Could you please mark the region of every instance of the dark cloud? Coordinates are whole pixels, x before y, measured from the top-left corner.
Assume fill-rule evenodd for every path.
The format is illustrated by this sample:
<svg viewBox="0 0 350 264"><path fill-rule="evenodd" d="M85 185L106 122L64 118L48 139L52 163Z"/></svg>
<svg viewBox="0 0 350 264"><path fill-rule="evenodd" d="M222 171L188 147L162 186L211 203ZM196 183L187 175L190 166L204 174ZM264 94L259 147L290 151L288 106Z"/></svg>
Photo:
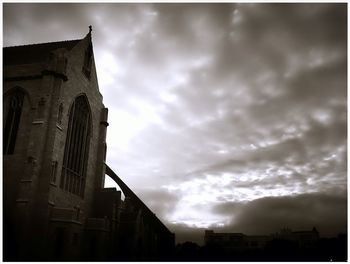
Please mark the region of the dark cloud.
<svg viewBox="0 0 350 264"><path fill-rule="evenodd" d="M77 20L76 14L81 12L81 6L77 4L71 4L67 3L63 5L61 4L31 3L4 3L4 18L3 22L4 30L4 34L8 37L4 38L4 46L16 44L27 44L36 43L44 41L54 41L61 40L60 37L61 34L65 35L67 39L76 39L82 37L78 30L74 35L74 31L66 30L66 32L62 32L66 26L74 24L74 28L79 29L83 32L87 24L85 20ZM60 31L59 35L58 35L53 33L58 31ZM52 13L52 11L48 13L49 10L55 10ZM18 30L25 28L28 30ZM85 16L81 15L80 18Z"/></svg>
<svg viewBox="0 0 350 264"><path fill-rule="evenodd" d="M311 194L305 194L297 196L271 197L261 198L245 204L239 203L228 203L218 205L214 210L218 213L233 216L231 224L221 230L232 232L242 232L246 234L266 234L273 233L284 227L288 227L294 230L311 230L314 225L317 228L322 236L333 236L339 233L347 231L347 198L346 193L339 194L327 195L320 193L315 193Z"/></svg>
<svg viewBox="0 0 350 264"><path fill-rule="evenodd" d="M295 196L273 197L267 197L244 203L238 202L222 203L212 209L216 213L231 217L231 222L223 228L215 226L209 226L208 229L213 228L217 232L240 232L249 235L265 235L277 232L284 227L290 228L294 231L305 230L310 230L316 226L321 236L335 236L340 233L347 232L347 196L345 192L336 194L328 195L320 193L306 194ZM181 243L188 241L193 241L199 244L204 244L204 228L192 228L186 225L180 224L168 224L169 228L176 233L176 242Z"/></svg>

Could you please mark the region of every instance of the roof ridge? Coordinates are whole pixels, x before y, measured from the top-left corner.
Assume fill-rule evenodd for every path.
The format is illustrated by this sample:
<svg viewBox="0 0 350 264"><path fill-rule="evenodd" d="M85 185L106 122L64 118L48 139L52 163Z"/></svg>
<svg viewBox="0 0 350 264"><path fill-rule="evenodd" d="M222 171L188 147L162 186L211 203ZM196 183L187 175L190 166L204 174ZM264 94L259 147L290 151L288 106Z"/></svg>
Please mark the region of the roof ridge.
<svg viewBox="0 0 350 264"><path fill-rule="evenodd" d="M4 48L10 48L25 47L34 46L50 44L61 43L71 42L84 40L82 39L73 39L71 40L56 41L48 42L37 43L29 44L19 45L3 47Z"/></svg>

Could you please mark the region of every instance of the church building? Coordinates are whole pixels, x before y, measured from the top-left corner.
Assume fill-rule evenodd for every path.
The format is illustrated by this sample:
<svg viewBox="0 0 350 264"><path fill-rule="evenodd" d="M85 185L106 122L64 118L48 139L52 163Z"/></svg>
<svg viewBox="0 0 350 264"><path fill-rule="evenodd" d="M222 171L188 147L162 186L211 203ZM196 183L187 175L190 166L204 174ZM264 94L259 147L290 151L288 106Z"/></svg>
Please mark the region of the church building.
<svg viewBox="0 0 350 264"><path fill-rule="evenodd" d="M9 47L4 47L3 52L3 246L4 261L111 261L115 260L134 261L146 260L161 261L171 260L174 246L174 235L113 171L105 162L107 148L106 140L108 109L104 106L97 79L92 42L91 26L89 32L83 39ZM104 188L104 178L107 173L118 184L126 197L123 201L121 192L113 188Z"/></svg>

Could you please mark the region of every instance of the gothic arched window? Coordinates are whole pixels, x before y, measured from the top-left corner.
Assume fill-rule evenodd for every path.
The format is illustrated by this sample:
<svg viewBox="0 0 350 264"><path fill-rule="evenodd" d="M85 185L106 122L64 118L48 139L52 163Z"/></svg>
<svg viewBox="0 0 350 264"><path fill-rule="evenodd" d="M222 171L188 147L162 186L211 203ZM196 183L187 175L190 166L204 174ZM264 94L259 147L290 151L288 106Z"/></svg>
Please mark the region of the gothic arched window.
<svg viewBox="0 0 350 264"><path fill-rule="evenodd" d="M18 90L11 95L5 101L6 120L4 121L3 140L3 155L9 155L14 153L17 135L18 130L22 111L23 104L24 94L21 90Z"/></svg>
<svg viewBox="0 0 350 264"><path fill-rule="evenodd" d="M65 148L60 187L65 190L83 197L84 193L86 173L90 138L90 129L91 117L89 105L85 96L81 95L76 98L70 110L68 127Z"/></svg>

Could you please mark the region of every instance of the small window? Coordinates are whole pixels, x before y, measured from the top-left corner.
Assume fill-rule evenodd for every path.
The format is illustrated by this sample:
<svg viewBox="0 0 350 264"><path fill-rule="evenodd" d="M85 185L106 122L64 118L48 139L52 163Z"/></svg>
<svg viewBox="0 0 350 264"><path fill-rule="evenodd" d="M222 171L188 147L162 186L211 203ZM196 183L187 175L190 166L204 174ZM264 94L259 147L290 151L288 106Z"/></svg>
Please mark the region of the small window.
<svg viewBox="0 0 350 264"><path fill-rule="evenodd" d="M14 153L17 135L18 130L23 106L24 93L21 91L17 91L9 97L7 101L7 113L3 133L3 155L10 155Z"/></svg>
<svg viewBox="0 0 350 264"><path fill-rule="evenodd" d="M84 59L83 72L85 76L86 76L89 80L91 75L92 61L93 52L92 48L92 45L90 42L90 44L85 52Z"/></svg>
<svg viewBox="0 0 350 264"><path fill-rule="evenodd" d="M51 170L51 181L52 183L56 183L56 179L57 167L57 161L52 161Z"/></svg>
<svg viewBox="0 0 350 264"><path fill-rule="evenodd" d="M38 104L37 115L37 119L42 119L44 118L45 108L45 104L46 102L44 98L41 98Z"/></svg>
<svg viewBox="0 0 350 264"><path fill-rule="evenodd" d="M62 102L59 106L57 117L57 124L60 125L62 124L63 108L63 106Z"/></svg>
<svg viewBox="0 0 350 264"><path fill-rule="evenodd" d="M103 161L106 161L107 148L107 144L105 143L102 145L104 146L104 150Z"/></svg>

